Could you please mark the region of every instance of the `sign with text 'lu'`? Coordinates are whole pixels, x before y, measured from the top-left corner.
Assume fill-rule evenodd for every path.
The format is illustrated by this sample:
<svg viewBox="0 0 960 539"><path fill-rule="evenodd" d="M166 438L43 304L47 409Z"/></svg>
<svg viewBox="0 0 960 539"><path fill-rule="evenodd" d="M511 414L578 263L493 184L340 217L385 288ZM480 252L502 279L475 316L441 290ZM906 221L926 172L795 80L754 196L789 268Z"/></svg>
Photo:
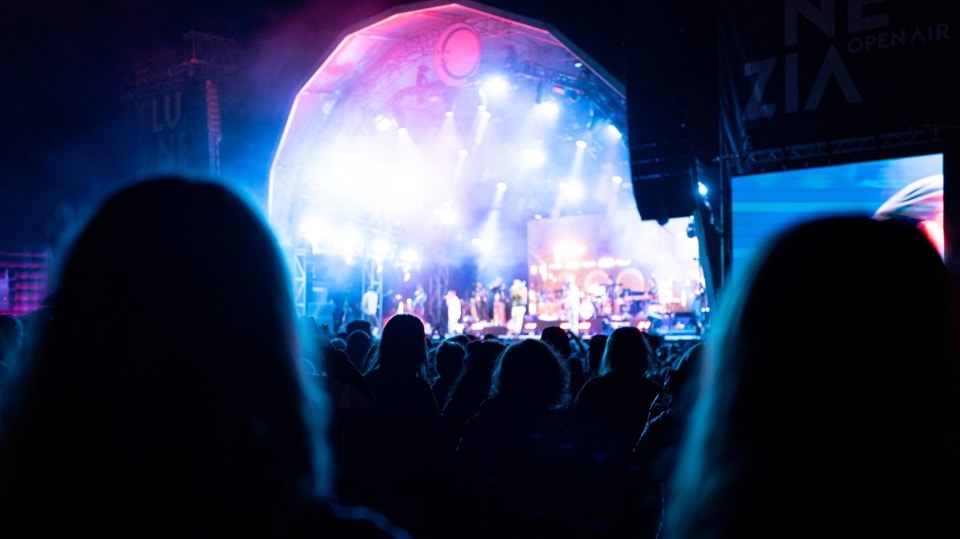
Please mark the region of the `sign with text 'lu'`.
<svg viewBox="0 0 960 539"><path fill-rule="evenodd" d="M960 93L960 78L953 74L960 54L960 3L913 0L787 0L756 2L749 0L722 0L720 11L721 63L724 121L741 140L740 148L771 148L829 140L860 137L960 123L960 108L952 103Z"/></svg>

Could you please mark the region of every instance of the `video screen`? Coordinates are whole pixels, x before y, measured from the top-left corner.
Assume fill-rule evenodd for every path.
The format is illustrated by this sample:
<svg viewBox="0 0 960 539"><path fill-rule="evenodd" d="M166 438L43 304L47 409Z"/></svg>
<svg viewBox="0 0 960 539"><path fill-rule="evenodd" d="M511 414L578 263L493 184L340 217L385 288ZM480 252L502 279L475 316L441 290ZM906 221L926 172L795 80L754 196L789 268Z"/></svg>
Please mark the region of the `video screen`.
<svg viewBox="0 0 960 539"><path fill-rule="evenodd" d="M844 213L863 213L879 219L894 217L908 219L916 223L943 255L943 154L932 154L899 158L738 176L731 178L731 204L732 252L731 271L735 274L744 267L757 248L767 239L789 225L820 216Z"/></svg>

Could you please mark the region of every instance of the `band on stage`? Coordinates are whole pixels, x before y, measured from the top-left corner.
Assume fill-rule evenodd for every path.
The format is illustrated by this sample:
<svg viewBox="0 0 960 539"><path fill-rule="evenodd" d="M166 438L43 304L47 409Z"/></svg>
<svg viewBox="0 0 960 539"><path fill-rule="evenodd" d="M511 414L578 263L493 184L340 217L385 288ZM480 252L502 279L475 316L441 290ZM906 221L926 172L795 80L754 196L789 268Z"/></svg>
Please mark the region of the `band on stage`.
<svg viewBox="0 0 960 539"><path fill-rule="evenodd" d="M545 286L541 281L537 281L538 288L530 288L525 279L513 278L509 286L500 275L488 283L478 279L462 289L452 287L434 292L434 285L429 293L422 284L416 284L413 292L405 298L398 294L395 305L384 305L384 322L395 313L412 313L444 335L468 332L490 332L518 335L527 331L529 322L559 323L574 333L595 332L601 325L606 328L623 323L632 323L665 313L694 310L699 311L706 303L702 286L685 294L682 305L671 303L679 300L668 293L663 299L659 296L656 282L652 277L645 280L646 290L634 290L612 280L606 283L579 283L576 274L571 274L550 281L551 286ZM371 299L365 298L362 314L369 318L376 316L370 311ZM337 309L336 317L342 322L344 318L343 309Z"/></svg>

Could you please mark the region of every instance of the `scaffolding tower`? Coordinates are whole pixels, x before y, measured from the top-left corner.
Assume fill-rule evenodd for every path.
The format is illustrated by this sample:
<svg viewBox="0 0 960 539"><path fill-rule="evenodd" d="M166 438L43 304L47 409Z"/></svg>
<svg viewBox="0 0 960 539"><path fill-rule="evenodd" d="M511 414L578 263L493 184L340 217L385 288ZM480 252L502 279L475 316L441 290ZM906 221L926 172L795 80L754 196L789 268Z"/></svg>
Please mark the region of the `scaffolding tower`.
<svg viewBox="0 0 960 539"><path fill-rule="evenodd" d="M130 71L126 81L132 90L128 97L134 101L146 137L143 142L143 165L146 170L180 169L201 170L216 178L221 174L220 147L222 139L221 120L221 86L237 69L237 46L234 40L200 32L192 31L183 35L182 48L151 59Z"/></svg>

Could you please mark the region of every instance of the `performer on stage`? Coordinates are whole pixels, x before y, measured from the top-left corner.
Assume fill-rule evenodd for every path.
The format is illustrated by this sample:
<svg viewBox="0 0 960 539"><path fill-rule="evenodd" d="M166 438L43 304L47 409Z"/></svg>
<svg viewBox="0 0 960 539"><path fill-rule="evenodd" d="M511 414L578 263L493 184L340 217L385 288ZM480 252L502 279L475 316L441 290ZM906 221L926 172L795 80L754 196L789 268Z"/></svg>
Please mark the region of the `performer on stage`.
<svg viewBox="0 0 960 539"><path fill-rule="evenodd" d="M348 306L347 294L344 293L340 301L330 300L334 302L334 307L331 315L332 317L332 324L333 332L337 333L345 326Z"/></svg>
<svg viewBox="0 0 960 539"><path fill-rule="evenodd" d="M364 318L370 323L375 336L379 334L381 323L379 315L380 305L379 296L374 286L370 286L361 298L361 308Z"/></svg>
<svg viewBox="0 0 960 539"><path fill-rule="evenodd" d="M471 294L470 301L470 312L474 321L489 321L489 308L488 303L489 297L489 293L485 285L481 281L477 281Z"/></svg>
<svg viewBox="0 0 960 539"><path fill-rule="evenodd" d="M425 318L427 295L423 287L423 285L418 283L413 295L411 308L413 313L422 319Z"/></svg>
<svg viewBox="0 0 960 539"><path fill-rule="evenodd" d="M609 292L609 300L612 307L612 311L613 315L620 316L628 314L629 306L624 296L627 294L621 282L616 282Z"/></svg>
<svg viewBox="0 0 960 539"><path fill-rule="evenodd" d="M513 333L518 334L522 333L523 327L524 317L526 313L527 299L527 288L525 282L517 278L513 282L510 288L511 310L511 315L508 323L508 327Z"/></svg>
<svg viewBox="0 0 960 539"><path fill-rule="evenodd" d="M449 337L460 333L460 319L462 315L462 303L455 290L451 289L447 293L445 297L447 308L447 332L446 336Z"/></svg>
<svg viewBox="0 0 960 539"><path fill-rule="evenodd" d="M497 277L490 286L493 303L492 320L492 325L497 326L505 326L507 322L506 308L507 298L507 291L504 283L501 277Z"/></svg>
<svg viewBox="0 0 960 539"><path fill-rule="evenodd" d="M579 326L581 305L580 290L576 283L575 275L570 275L567 280L564 286L564 296L563 300L565 319L570 325L569 330L576 335L579 335Z"/></svg>

